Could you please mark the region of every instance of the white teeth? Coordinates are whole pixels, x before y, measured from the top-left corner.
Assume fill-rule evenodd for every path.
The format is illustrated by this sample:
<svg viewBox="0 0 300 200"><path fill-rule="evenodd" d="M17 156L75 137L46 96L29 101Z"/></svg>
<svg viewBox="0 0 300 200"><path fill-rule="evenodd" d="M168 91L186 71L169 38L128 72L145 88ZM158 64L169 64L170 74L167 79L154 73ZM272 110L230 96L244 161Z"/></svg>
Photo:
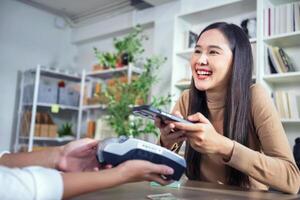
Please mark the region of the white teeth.
<svg viewBox="0 0 300 200"><path fill-rule="evenodd" d="M195 71L197 72L197 75L211 75L211 72L203 71L199 70Z"/></svg>

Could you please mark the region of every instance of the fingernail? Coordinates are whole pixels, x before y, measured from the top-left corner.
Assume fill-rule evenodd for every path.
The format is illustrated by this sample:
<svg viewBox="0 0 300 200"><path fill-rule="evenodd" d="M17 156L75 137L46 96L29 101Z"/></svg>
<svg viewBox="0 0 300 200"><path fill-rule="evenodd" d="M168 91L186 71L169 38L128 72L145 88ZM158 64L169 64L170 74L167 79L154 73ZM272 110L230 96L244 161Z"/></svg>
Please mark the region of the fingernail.
<svg viewBox="0 0 300 200"><path fill-rule="evenodd" d="M171 168L168 168L167 170L167 174L173 174L174 172L175 171Z"/></svg>

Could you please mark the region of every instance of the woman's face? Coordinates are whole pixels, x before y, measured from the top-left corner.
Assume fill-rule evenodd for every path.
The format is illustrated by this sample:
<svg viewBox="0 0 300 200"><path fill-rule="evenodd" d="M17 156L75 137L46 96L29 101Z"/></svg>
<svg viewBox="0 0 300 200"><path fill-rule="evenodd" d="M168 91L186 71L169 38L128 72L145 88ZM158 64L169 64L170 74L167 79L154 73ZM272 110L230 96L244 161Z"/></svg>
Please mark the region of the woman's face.
<svg viewBox="0 0 300 200"><path fill-rule="evenodd" d="M199 90L204 91L208 91L223 90L227 85L229 81L231 72L233 56L231 49L227 40L219 30L215 29L212 29L207 31L202 34L198 41L191 59L191 64L192 74L194 79L195 87Z"/></svg>

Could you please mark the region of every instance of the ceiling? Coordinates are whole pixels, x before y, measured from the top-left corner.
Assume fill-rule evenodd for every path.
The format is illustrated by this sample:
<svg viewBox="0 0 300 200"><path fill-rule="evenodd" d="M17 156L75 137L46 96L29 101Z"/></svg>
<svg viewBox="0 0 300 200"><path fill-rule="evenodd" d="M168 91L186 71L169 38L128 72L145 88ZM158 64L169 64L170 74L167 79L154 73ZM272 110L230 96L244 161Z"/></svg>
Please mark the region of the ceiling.
<svg viewBox="0 0 300 200"><path fill-rule="evenodd" d="M178 0L17 0L40 9L42 9L52 13L66 18L75 24L83 23L89 21L93 18L97 17L103 19L135 10L140 10Z"/></svg>

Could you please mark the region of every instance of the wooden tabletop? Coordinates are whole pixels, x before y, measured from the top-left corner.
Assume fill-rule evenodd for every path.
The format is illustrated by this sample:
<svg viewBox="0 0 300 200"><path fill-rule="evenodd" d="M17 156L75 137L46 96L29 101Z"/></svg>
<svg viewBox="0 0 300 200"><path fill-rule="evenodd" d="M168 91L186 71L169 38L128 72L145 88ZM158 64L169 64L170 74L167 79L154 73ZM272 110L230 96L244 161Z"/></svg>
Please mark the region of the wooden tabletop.
<svg viewBox="0 0 300 200"><path fill-rule="evenodd" d="M300 199L300 194L296 195L291 195L285 194L278 192L269 192L242 190L237 187L232 187L204 182L192 181L182 181L179 188L173 188L166 186L151 186L148 182L134 183L127 184L117 187L80 196L73 199L80 200L78 199L91 200L123 200L121 199L127 200L148 199L147 196L153 194L157 194L170 193L174 196L179 200L191 200L195 199L208 200L245 200L249 199L254 200L258 199L273 200L293 200Z"/></svg>

